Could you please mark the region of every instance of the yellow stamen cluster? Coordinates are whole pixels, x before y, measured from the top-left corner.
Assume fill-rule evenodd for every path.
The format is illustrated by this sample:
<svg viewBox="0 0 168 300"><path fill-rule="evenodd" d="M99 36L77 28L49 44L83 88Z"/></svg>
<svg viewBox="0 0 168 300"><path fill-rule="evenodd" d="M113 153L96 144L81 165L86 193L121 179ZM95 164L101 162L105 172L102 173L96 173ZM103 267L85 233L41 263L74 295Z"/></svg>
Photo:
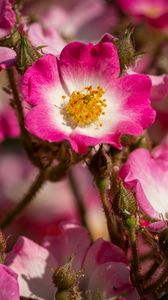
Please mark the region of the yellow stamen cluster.
<svg viewBox="0 0 168 300"><path fill-rule="evenodd" d="M75 127L79 126L80 127L84 127L91 124L93 122L99 125L100 127L103 124L99 121L99 117L104 114L105 114L104 109L107 105L106 104L106 100L102 98L105 92L99 85L95 90L92 86L87 86L89 87L85 87L82 91L74 91L71 95L68 103L63 102L65 103L63 108L64 114L70 125L70 126ZM64 97L62 101L65 101Z"/></svg>

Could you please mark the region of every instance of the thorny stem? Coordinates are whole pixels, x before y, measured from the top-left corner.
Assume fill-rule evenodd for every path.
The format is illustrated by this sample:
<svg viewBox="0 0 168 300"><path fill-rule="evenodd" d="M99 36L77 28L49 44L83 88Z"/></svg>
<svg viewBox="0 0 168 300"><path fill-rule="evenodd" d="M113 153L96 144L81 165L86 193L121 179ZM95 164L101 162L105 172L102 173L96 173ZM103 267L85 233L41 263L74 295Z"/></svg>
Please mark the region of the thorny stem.
<svg viewBox="0 0 168 300"><path fill-rule="evenodd" d="M24 122L25 122L24 118L24 114L22 106L22 101L21 99L18 91L14 73L14 70L11 68L6 70L8 78L9 83L13 94L13 98L14 106L17 112L18 119L21 135L22 140L27 153L33 164L36 159L38 158L35 158L32 146L32 142L31 137L25 128L25 126ZM40 165L41 165L40 161L39 164Z"/></svg>
<svg viewBox="0 0 168 300"><path fill-rule="evenodd" d="M46 179L46 172L43 170L41 170L35 179L35 180L31 186L30 187L28 191L23 198L16 206L6 217L1 223L0 226L1 230L5 228L12 223L17 216L22 212L24 208L26 208L28 204L32 201L35 196L44 183Z"/></svg>
<svg viewBox="0 0 168 300"><path fill-rule="evenodd" d="M116 244L118 244L118 240L117 236L115 237L114 231L114 226L115 224L113 218L113 214L111 205L108 193L108 191L104 190L100 190L100 195L102 204L106 218L107 222L107 226L108 228L109 234L111 241L112 241Z"/></svg>
<svg viewBox="0 0 168 300"><path fill-rule="evenodd" d="M137 229L133 228L129 231L129 235L130 245L132 255L131 266L131 270L132 280L139 293L141 297L141 300L145 300L147 299L143 296L143 292L140 285L141 277L139 266L139 259L137 250L136 239L136 230Z"/></svg>
<svg viewBox="0 0 168 300"><path fill-rule="evenodd" d="M22 104L19 93L17 87L14 74L14 71L11 67L10 69L6 69L8 70L6 71L8 76L9 83L13 93L14 99L13 98L17 111L18 115L18 119L21 132L23 138L27 138L28 133L27 132L24 126L24 115L23 111Z"/></svg>
<svg viewBox="0 0 168 300"><path fill-rule="evenodd" d="M81 193L80 192L73 172L71 168L68 173L68 177L71 188L72 191L74 196L75 202L80 218L82 225L87 228L86 215L86 210L84 204L83 198Z"/></svg>

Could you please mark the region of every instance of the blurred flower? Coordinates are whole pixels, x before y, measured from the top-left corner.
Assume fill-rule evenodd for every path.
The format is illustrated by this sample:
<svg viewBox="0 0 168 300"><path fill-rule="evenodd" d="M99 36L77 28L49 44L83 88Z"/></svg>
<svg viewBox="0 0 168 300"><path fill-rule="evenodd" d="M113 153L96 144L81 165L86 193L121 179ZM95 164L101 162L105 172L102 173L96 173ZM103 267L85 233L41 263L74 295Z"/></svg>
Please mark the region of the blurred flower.
<svg viewBox="0 0 168 300"><path fill-rule="evenodd" d="M149 24L157 28L168 28L168 4L167 0L118 0L119 4L120 4L122 9L124 10L126 14L129 14L135 17L136 20L139 21L143 19L147 20Z"/></svg>
<svg viewBox="0 0 168 300"><path fill-rule="evenodd" d="M168 179L168 154L167 156L168 148L168 142L163 142L165 143L155 148L151 154L148 150L142 148L134 151L130 154L128 158L126 163L122 166L120 171L120 175L125 184L127 188L134 191L136 195L137 200L140 207L147 217L148 217L156 221L154 223L150 223L150 229L159 229L165 225L163 220L167 220L168 214L168 204L167 197L168 187L167 183Z"/></svg>
<svg viewBox="0 0 168 300"><path fill-rule="evenodd" d="M6 36L10 33L14 26L16 21L16 18L15 13L12 7L14 1L12 0L0 0L0 39L4 38Z"/></svg>
<svg viewBox="0 0 168 300"><path fill-rule="evenodd" d="M38 2L38 1L32 3L30 2L25 13L30 14L36 16L40 24L46 29L52 28L59 32L62 36L68 40L77 39L84 41L91 41L99 39L101 35L105 32L110 32L113 27L117 24L118 18L116 11L114 6L108 6L105 0L87 0L83 1L77 0L70 0L68 1L57 1L57 3L50 1L49 2L43 1Z"/></svg>
<svg viewBox="0 0 168 300"><path fill-rule="evenodd" d="M26 101L33 106L26 116L26 127L32 134L42 139L52 142L68 140L75 151L82 153L86 152L88 146L93 146L102 143L106 143L111 144L117 148L121 148L119 139L122 134L128 134L137 135L142 133L143 129L151 125L154 120L155 112L151 108L149 99L151 84L149 77L142 75L128 75L118 79L120 71L119 62L116 47L110 42L104 42L102 41L95 45L77 42L73 42L67 45L61 53L59 59L52 55L48 55L44 56L35 62L26 72L23 77L23 94Z"/></svg>
<svg viewBox="0 0 168 300"><path fill-rule="evenodd" d="M42 52L45 53L50 53L55 55L59 55L59 54L62 50L66 44L59 34L53 27L47 28L43 27L38 23L32 23L29 27L28 32L28 36L31 42L34 47L42 47Z"/></svg>
<svg viewBox="0 0 168 300"><path fill-rule="evenodd" d="M63 221L80 223L80 217L76 208L74 196L72 192L70 184L67 178L59 182L55 183L47 182L46 183L36 196L30 205L5 231L6 235L10 235L10 244L14 243L19 235L23 234L36 241L40 243L44 236L49 235L54 235L57 231L58 224ZM1 144L0 161L0 215L1 219L17 204L28 189L37 174L37 171L31 164L24 153L19 149L12 149L12 144L10 144L10 149L4 148ZM82 198L83 204L86 210L86 218L88 226L92 234L94 240L102 236L108 238L107 228L104 213L103 213L98 193L92 181L92 179L88 169L80 164L79 164L73 168L73 175Z"/></svg>
<svg viewBox="0 0 168 300"><path fill-rule="evenodd" d="M61 266L65 265L70 257L73 256L73 267L75 271L79 271L83 270L84 276L81 280L79 288L84 294L86 299L87 292L91 291L96 296L97 292L102 292L102 295L106 297L110 297L124 294L125 299L134 300L140 299L136 291L132 286L129 275L129 269L126 264L126 259L124 253L121 249L114 245L101 239L90 245L90 241L89 236L85 229L79 226L71 224L66 224L61 226L57 236L46 239L43 246L39 246L27 238L21 237L16 244L11 252L7 255L6 264L19 275L18 280L19 281L20 295L24 297L29 297L48 300L52 299L56 293L56 289L52 281L52 271Z"/></svg>
<svg viewBox="0 0 168 300"><path fill-rule="evenodd" d="M15 113L14 109L11 107L9 101L10 95L7 94L3 89L3 88L7 83L5 75L3 72L1 72L0 77L1 82L0 83L0 141L1 143L4 139L12 137L18 137L20 132L20 131L17 119Z"/></svg>

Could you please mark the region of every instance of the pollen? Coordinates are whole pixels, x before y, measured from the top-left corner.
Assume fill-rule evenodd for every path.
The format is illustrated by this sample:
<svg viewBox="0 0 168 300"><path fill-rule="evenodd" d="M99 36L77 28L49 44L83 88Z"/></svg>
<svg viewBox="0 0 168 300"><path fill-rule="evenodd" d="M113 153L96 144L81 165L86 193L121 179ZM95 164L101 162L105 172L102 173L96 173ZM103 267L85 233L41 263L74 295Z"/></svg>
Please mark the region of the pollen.
<svg viewBox="0 0 168 300"><path fill-rule="evenodd" d="M63 111L64 111L64 115L68 121L72 128L73 127L84 127L89 125L92 123L94 123L101 127L102 127L102 124L99 119L101 115L105 114L104 110L107 105L105 99L103 99L103 94L104 96L105 92L99 85L96 89L91 86L87 86L83 90L79 91L74 91L71 95L69 100L68 103L64 104Z"/></svg>

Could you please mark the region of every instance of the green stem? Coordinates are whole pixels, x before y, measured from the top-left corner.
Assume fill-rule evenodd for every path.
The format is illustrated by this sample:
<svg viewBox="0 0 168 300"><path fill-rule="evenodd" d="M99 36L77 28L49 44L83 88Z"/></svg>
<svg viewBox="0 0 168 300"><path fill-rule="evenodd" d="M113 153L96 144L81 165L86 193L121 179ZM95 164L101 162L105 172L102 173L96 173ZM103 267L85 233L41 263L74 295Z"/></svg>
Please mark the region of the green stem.
<svg viewBox="0 0 168 300"><path fill-rule="evenodd" d="M75 203L77 209L79 214L82 225L87 228L86 215L86 210L84 205L84 201L81 193L77 184L74 174L72 170L69 170L68 177L72 192L73 192Z"/></svg>
<svg viewBox="0 0 168 300"><path fill-rule="evenodd" d="M23 198L16 206L6 217L1 223L0 226L1 230L5 228L13 222L14 220L33 199L37 193L44 183L46 179L46 175L45 171L40 171L32 185L31 184L30 188Z"/></svg>

